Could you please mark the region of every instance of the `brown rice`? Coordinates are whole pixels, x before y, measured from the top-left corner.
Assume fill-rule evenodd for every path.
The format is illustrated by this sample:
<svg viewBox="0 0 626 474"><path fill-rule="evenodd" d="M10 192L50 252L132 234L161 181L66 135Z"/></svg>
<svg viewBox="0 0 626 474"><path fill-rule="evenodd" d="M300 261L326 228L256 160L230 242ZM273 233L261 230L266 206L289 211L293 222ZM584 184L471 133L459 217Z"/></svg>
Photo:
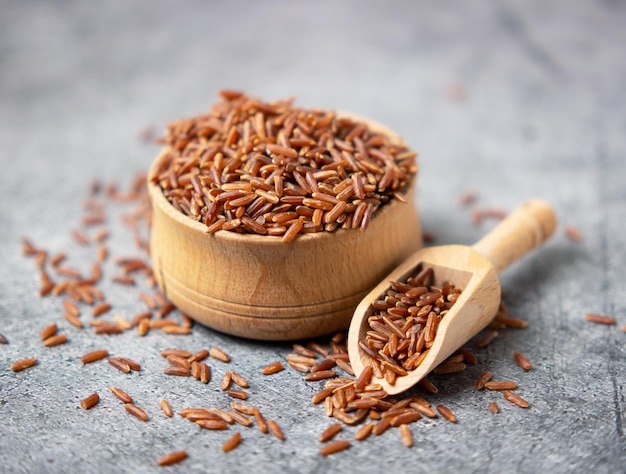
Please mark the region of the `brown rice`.
<svg viewBox="0 0 626 474"><path fill-rule="evenodd" d="M99 400L99 396L97 393L93 393L81 401L80 404L83 409L88 410L90 409L97 404Z"/></svg>
<svg viewBox="0 0 626 474"><path fill-rule="evenodd" d="M231 451L237 447L240 444L241 440L241 433L237 432L222 445L222 450L223 452L227 452Z"/></svg>
<svg viewBox="0 0 626 474"><path fill-rule="evenodd" d="M188 457L187 450L182 450L180 451L172 452L165 455L159 458L157 462L159 466L168 466L182 461Z"/></svg>
<svg viewBox="0 0 626 474"><path fill-rule="evenodd" d="M297 109L288 101L265 103L241 94L234 96L222 94L222 102L214 105L207 114L169 124L165 140L167 147L153 179L176 210L206 225L209 233L221 230L279 236L287 243L303 232L333 231L338 228L366 228L373 212L406 190L407 185L417 170L414 153L402 145L393 145L387 136L372 131L364 124L323 111ZM292 212L299 216L291 219Z"/></svg>
<svg viewBox="0 0 626 474"><path fill-rule="evenodd" d="M17 361L13 363L10 367L14 372L18 372L31 367L37 364L38 360L35 358L26 358Z"/></svg>

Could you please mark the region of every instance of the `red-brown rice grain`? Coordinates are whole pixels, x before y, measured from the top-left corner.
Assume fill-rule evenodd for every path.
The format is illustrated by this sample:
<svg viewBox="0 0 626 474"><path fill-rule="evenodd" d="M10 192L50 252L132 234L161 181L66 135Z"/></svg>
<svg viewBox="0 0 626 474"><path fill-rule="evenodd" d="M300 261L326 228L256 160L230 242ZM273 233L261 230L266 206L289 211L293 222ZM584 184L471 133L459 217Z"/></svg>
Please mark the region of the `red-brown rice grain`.
<svg viewBox="0 0 626 474"><path fill-rule="evenodd" d="M528 408L529 406L529 402L524 399L516 394L508 390L504 390L503 393L503 397L508 401L522 408Z"/></svg>
<svg viewBox="0 0 626 474"><path fill-rule="evenodd" d="M263 367L260 372L264 375L270 375L281 371L285 369L284 368L283 364L279 361L278 361Z"/></svg>
<svg viewBox="0 0 626 474"><path fill-rule="evenodd" d="M443 418L450 422L455 423L457 422L457 419L453 412L447 407L444 405L440 404L436 406L437 410Z"/></svg>
<svg viewBox="0 0 626 474"><path fill-rule="evenodd" d="M357 431L355 435L355 439L358 441L362 441L366 439L371 433L374 426L374 424L370 422L364 425Z"/></svg>
<svg viewBox="0 0 626 474"><path fill-rule="evenodd" d="M475 388L478 390L482 390L485 388L485 384L489 381L490 381L493 375L494 374L490 371L485 371L480 375L475 384Z"/></svg>
<svg viewBox="0 0 626 474"><path fill-rule="evenodd" d="M262 433L267 434L268 432L268 425L260 411L258 409L254 412L254 416L255 422L258 428Z"/></svg>
<svg viewBox="0 0 626 474"><path fill-rule="evenodd" d="M483 348L490 344L498 335L498 331L489 331L476 342L476 346L480 348Z"/></svg>
<svg viewBox="0 0 626 474"><path fill-rule="evenodd" d="M209 353L211 357L226 363L230 361L230 357L225 352L220 349L216 347L214 347L210 349Z"/></svg>
<svg viewBox="0 0 626 474"><path fill-rule="evenodd" d="M125 403L125 408L128 413L134 416L144 422L147 422L149 418L147 414L144 410L137 406L131 403L127 403L126 405Z"/></svg>
<svg viewBox="0 0 626 474"><path fill-rule="evenodd" d="M508 390L512 390L518 387L516 381L487 381L484 386L489 390L495 391Z"/></svg>
<svg viewBox="0 0 626 474"><path fill-rule="evenodd" d="M105 358L109 356L109 352L103 348L99 350L95 350L85 354L80 359L83 364L88 364Z"/></svg>
<svg viewBox="0 0 626 474"><path fill-rule="evenodd" d="M269 419L267 423L268 423L268 428L271 433L278 439L282 441L283 441L285 440L285 436L282 430L278 424L273 419Z"/></svg>
<svg viewBox="0 0 626 474"><path fill-rule="evenodd" d="M188 351L180 349L168 349L160 352L160 355L166 358L170 355L174 355L185 358L188 358L192 356L192 353Z"/></svg>
<svg viewBox="0 0 626 474"><path fill-rule="evenodd" d="M341 423L337 423L331 425L322 432L319 437L319 441L324 443L329 441L335 437L343 428Z"/></svg>
<svg viewBox="0 0 626 474"><path fill-rule="evenodd" d="M131 370L130 366L125 362L116 357L113 357L108 359L109 364L120 371L125 373L129 373Z"/></svg>
<svg viewBox="0 0 626 474"><path fill-rule="evenodd" d="M49 337L43 341L44 346L48 347L52 347L66 343L68 339L66 334L58 334L53 336Z"/></svg>
<svg viewBox="0 0 626 474"><path fill-rule="evenodd" d="M209 356L209 351L208 349L204 349L194 354L194 355L188 358L189 362L195 362L193 361L199 362L205 359Z"/></svg>
<svg viewBox="0 0 626 474"><path fill-rule="evenodd" d="M515 351L514 353L513 351L513 356L518 365L519 365L523 370L528 371L532 369L532 365L524 355L517 351Z"/></svg>
<svg viewBox="0 0 626 474"><path fill-rule="evenodd" d="M403 424L399 426L399 429L402 443L405 447L410 448L413 444L413 437L410 429L408 425L407 424Z"/></svg>
<svg viewBox="0 0 626 474"><path fill-rule="evenodd" d="M241 440L241 433L237 432L222 445L222 451L224 452L228 452L233 450L240 444Z"/></svg>
<svg viewBox="0 0 626 474"><path fill-rule="evenodd" d="M202 419L194 422L202 428L209 430L224 430L228 429L228 423L222 420L210 419Z"/></svg>
<svg viewBox="0 0 626 474"><path fill-rule="evenodd" d="M320 450L320 454L325 455L323 456L328 456L347 449L350 448L351 444L349 440L338 440L325 445Z"/></svg>
<svg viewBox="0 0 626 474"><path fill-rule="evenodd" d="M88 410L90 409L97 404L99 400L99 395L96 393L94 393L85 398L85 399L81 400L80 405L83 409Z"/></svg>
<svg viewBox="0 0 626 474"><path fill-rule="evenodd" d="M585 316L586 320L597 324L613 325L616 323L615 318L608 316L600 314L594 313L587 313Z"/></svg>
<svg viewBox="0 0 626 474"><path fill-rule="evenodd" d="M233 419L233 421L243 426L248 427L252 425L253 421L249 418L241 413L234 410L231 410L227 412L229 416Z"/></svg>
<svg viewBox="0 0 626 474"><path fill-rule="evenodd" d="M303 377L305 381L318 381L335 377L337 375L335 371L333 370L323 370L318 372L310 373L308 374Z"/></svg>
<svg viewBox="0 0 626 474"><path fill-rule="evenodd" d="M242 400L246 400L247 398L247 393L241 390L227 390L226 393L230 396L234 398Z"/></svg>
<svg viewBox="0 0 626 474"><path fill-rule="evenodd" d="M125 392L119 388L114 386L110 386L110 390L112 394L125 404L132 404L134 403L132 397Z"/></svg>
<svg viewBox="0 0 626 474"><path fill-rule="evenodd" d="M43 329L40 333L40 339L43 341L55 335L57 331L58 327L57 327L56 323L51 323Z"/></svg>
<svg viewBox="0 0 626 474"><path fill-rule="evenodd" d="M182 450L180 451L172 452L165 455L161 457L157 460L158 466L168 466L182 461L188 457L187 450Z"/></svg>
<svg viewBox="0 0 626 474"><path fill-rule="evenodd" d="M38 360L35 358L26 358L17 361L13 363L10 367L14 372L18 372L31 367L37 364Z"/></svg>
<svg viewBox="0 0 626 474"><path fill-rule="evenodd" d="M99 316L107 312L112 308L111 304L107 302L104 302L94 307L92 311L92 314L94 317Z"/></svg>

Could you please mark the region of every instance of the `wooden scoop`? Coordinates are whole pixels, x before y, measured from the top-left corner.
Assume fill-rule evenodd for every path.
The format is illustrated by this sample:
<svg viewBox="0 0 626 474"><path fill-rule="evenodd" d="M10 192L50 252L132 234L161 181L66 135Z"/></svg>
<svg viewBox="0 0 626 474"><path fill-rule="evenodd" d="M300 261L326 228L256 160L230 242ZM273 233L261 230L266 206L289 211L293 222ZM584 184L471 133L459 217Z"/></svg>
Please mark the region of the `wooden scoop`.
<svg viewBox="0 0 626 474"><path fill-rule="evenodd" d="M404 281L417 273L422 267L431 266L434 271L434 285L440 287L447 281L464 290L456 303L442 319L428 355L420 365L405 376L398 377L393 386L382 379L373 378L372 382L380 384L389 395L397 394L409 388L418 382L492 321L500 304L501 290L497 273L502 270L547 239L553 232L556 226L556 217L554 211L546 202L534 199L527 202L510 214L494 229L473 246L453 245L433 247L419 250L395 270L363 299L356 309L349 328L348 349L350 360L357 377L369 363L369 357L360 349L358 344L369 330L368 317L376 313L371 304L389 289L389 281Z"/></svg>

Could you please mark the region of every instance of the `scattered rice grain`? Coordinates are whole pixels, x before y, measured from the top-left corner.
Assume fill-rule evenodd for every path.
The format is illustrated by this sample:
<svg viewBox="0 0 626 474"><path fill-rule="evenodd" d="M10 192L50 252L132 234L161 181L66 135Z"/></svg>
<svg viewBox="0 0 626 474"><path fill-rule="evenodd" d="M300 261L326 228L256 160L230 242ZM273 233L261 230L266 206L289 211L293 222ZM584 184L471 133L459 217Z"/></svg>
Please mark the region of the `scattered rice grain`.
<svg viewBox="0 0 626 474"><path fill-rule="evenodd" d="M604 315L595 313L587 313L585 316L586 320L597 324L614 325L616 322L614 318L609 316Z"/></svg>
<svg viewBox="0 0 626 474"><path fill-rule="evenodd" d="M342 431L343 427L340 423L336 423L331 425L320 434L319 439L320 442L327 442L334 438L338 433Z"/></svg>
<svg viewBox="0 0 626 474"><path fill-rule="evenodd" d="M222 445L222 450L223 452L227 452L231 451L237 447L240 444L241 440L241 435L238 431L228 440Z"/></svg>
<svg viewBox="0 0 626 474"><path fill-rule="evenodd" d="M495 391L508 390L512 390L518 387L516 381L487 381L484 386L489 390Z"/></svg>
<svg viewBox="0 0 626 474"><path fill-rule="evenodd" d="M515 351L514 353L513 351L513 356L518 365L519 365L523 370L528 371L532 369L532 365L524 355L519 352Z"/></svg>
<svg viewBox="0 0 626 474"><path fill-rule="evenodd" d="M327 456L331 455L344 450L350 448L351 444L349 440L339 440L330 443L324 446L320 450L320 454Z"/></svg>
<svg viewBox="0 0 626 474"><path fill-rule="evenodd" d="M490 371L485 371L480 375L475 384L475 388L478 390L482 390L485 388L485 384L489 381L490 381L493 375L494 374Z"/></svg>
<svg viewBox="0 0 626 474"><path fill-rule="evenodd" d="M188 457L187 450L182 450L180 451L172 452L165 455L161 457L157 460L158 466L168 466L182 461Z"/></svg>
<svg viewBox="0 0 626 474"><path fill-rule="evenodd" d="M14 372L18 372L31 367L37 364L38 360L35 358L26 358L17 361L13 363L10 367Z"/></svg>
<svg viewBox="0 0 626 474"><path fill-rule="evenodd" d="M508 390L504 390L503 393L503 397L510 402L522 408L528 408L530 403L518 395Z"/></svg>
<svg viewBox="0 0 626 474"><path fill-rule="evenodd" d="M279 361L278 361L263 367L260 372L264 375L270 375L281 371L285 369L284 368L283 364Z"/></svg>
<svg viewBox="0 0 626 474"><path fill-rule="evenodd" d="M55 335L57 331L58 328L56 323L52 323L44 328L40 333L40 339L43 341Z"/></svg>
<svg viewBox="0 0 626 474"><path fill-rule="evenodd" d="M278 424L272 419L268 420L268 428L271 433L278 439L282 441L286 440L285 439L285 436L282 430Z"/></svg>
<svg viewBox="0 0 626 474"><path fill-rule="evenodd" d="M227 390L226 393L230 396L234 398L242 400L246 400L247 398L247 393L241 390Z"/></svg>
<svg viewBox="0 0 626 474"><path fill-rule="evenodd" d="M407 424L403 424L399 426L399 429L402 442L405 447L410 448L413 444L413 437L410 429L408 425Z"/></svg>
<svg viewBox="0 0 626 474"><path fill-rule="evenodd" d="M437 411L441 414L440 415L448 421L454 423L458 422L457 421L456 417L450 409L444 405L440 404L436 406Z"/></svg>
<svg viewBox="0 0 626 474"><path fill-rule="evenodd" d="M95 350L85 354L80 359L83 364L88 364L105 358L109 356L109 351L102 349L100 350Z"/></svg>
<svg viewBox="0 0 626 474"><path fill-rule="evenodd" d="M68 339L66 334L58 334L48 338L43 341L44 346L48 347L52 347L60 345L65 343L69 340Z"/></svg>
<svg viewBox="0 0 626 474"><path fill-rule="evenodd" d="M144 410L137 406L131 403L127 403L126 405L125 403L125 408L128 413L134 416L144 422L147 422L149 418L147 414Z"/></svg>
<svg viewBox="0 0 626 474"><path fill-rule="evenodd" d="M119 388L114 386L110 386L110 390L112 394L125 404L132 404L134 403L132 397L130 396L125 392Z"/></svg>
<svg viewBox="0 0 626 474"><path fill-rule="evenodd" d="M81 400L80 405L83 409L88 410L90 409L97 404L99 400L99 395L96 393L94 393L85 398L85 399Z"/></svg>
<svg viewBox="0 0 626 474"><path fill-rule="evenodd" d="M211 357L221 361L224 362L230 362L230 358L225 352L220 349L216 347L214 347L210 349L209 353Z"/></svg>

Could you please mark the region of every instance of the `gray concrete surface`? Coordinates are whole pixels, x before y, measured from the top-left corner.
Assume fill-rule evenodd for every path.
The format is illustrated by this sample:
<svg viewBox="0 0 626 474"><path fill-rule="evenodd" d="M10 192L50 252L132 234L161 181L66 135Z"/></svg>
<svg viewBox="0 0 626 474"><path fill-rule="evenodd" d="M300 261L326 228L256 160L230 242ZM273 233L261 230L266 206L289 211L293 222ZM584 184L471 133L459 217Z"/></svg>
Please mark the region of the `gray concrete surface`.
<svg viewBox="0 0 626 474"><path fill-rule="evenodd" d="M163 2L0 2L0 331L11 343L0 346L0 472L158 472L155 459L162 453L187 447L190 459L163 472L625 472L625 451L626 315L626 238L626 133L626 8L622 2L461 2ZM325 460L318 453L318 435L329 423L321 408L308 403L317 386L290 369L267 379L258 375L258 368L289 353L290 345L244 341L200 328L184 338L153 332L141 340L132 333L104 338L71 327L63 319L60 299L37 297L38 276L33 262L20 256L21 235L53 251L74 248L69 232L79 226L82 200L93 177L127 183L135 172L145 170L158 149L139 142L140 129L206 110L220 87L238 88L270 100L295 95L300 105L350 110L396 128L421 155L418 202L425 228L435 234L437 243L473 243L493 225L473 226L468 211L456 205L461 192L477 189L480 205L511 209L531 195L552 201L563 223L577 227L585 235L579 244L566 239L561 228L542 250L511 268L502 277L511 314L530 321L527 330L507 330L487 349L475 349L481 362L458 377L433 377L441 391L429 400L448 405L458 415L458 425L436 419L413 424L414 447L404 448L393 431ZM227 406L217 382L227 367L213 361L214 380L209 384L163 377L159 349L175 346L197 349L218 345L233 355L231 367L253 380L249 400L281 424L288 438L283 444L255 430L244 431L242 447L226 455L219 448L230 433L202 432L182 418L166 419L158 411L158 399L166 397L177 411L186 406ZM483 369L520 382L519 393L532 403L528 411L507 404L498 394L477 392L472 383ZM85 351L102 346L143 363L140 374L123 375L102 362L85 368L77 360ZM128 416L106 388L114 384L129 392L152 416L145 424ZM106 284L105 291L119 313L130 316L142 309L134 290ZM111 209L112 254L134 255L134 245L117 218ZM47 349L37 340L40 329L55 320L71 339L65 346ZM583 318L590 311L615 315L618 326L593 326ZM9 371L10 362L32 355L40 359L39 365L20 374ZM511 359L513 349L527 354L536 368L524 374ZM69 264L83 268L93 257L93 249L73 251ZM101 403L86 413L78 401L95 390L101 394ZM465 100L454 100L447 91L456 84L465 88ZM490 416L486 406L491 399L499 401L502 413ZM353 429L340 435L352 439ZM112 262L104 270L113 275Z"/></svg>

